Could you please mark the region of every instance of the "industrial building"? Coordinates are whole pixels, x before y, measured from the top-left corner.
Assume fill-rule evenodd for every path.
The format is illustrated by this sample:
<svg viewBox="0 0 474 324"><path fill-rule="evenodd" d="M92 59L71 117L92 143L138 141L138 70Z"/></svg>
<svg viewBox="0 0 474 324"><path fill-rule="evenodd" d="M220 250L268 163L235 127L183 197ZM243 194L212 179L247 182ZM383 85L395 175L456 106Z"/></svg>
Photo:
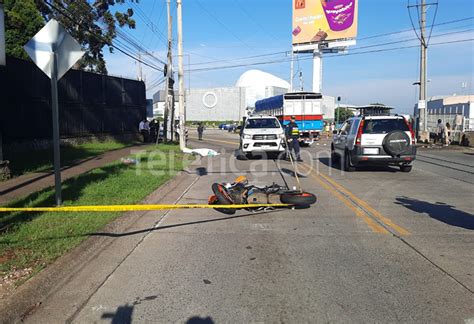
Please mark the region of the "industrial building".
<svg viewBox="0 0 474 324"><path fill-rule="evenodd" d="M461 132L474 130L474 95L463 95L459 96L441 96L433 97L427 101L427 127L429 132L435 132L438 120L441 119L444 124L449 122L453 129L455 128ZM415 114L418 110L418 106L415 104Z"/></svg>
<svg viewBox="0 0 474 324"><path fill-rule="evenodd" d="M240 120L245 116L247 108L254 107L256 101L266 98L283 94L289 92L290 84L286 81L271 74L258 70L249 70L242 74L233 87L222 87L195 89L187 89L185 93L186 113L186 121L235 121ZM164 91L160 89L153 97L153 113L155 117L163 117L164 109ZM334 119L335 97L323 96L322 111L324 115L324 119ZM177 110L178 103L176 99L175 106ZM177 92L174 97L177 98Z"/></svg>

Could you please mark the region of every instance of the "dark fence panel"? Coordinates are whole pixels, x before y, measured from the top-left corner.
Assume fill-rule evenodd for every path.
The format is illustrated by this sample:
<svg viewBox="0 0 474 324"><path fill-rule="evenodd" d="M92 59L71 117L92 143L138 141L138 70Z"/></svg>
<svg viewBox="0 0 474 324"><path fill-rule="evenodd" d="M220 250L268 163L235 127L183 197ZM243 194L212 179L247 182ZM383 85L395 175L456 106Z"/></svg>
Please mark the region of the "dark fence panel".
<svg viewBox="0 0 474 324"><path fill-rule="evenodd" d="M60 128L61 137L77 137L93 135L118 135L138 132L138 124L146 115L146 101L145 86L143 82L74 70L70 70L59 82L59 94ZM7 57L7 66L0 69L0 125L5 143L41 139L50 139L52 135L52 129L50 99L50 79L31 62Z"/></svg>

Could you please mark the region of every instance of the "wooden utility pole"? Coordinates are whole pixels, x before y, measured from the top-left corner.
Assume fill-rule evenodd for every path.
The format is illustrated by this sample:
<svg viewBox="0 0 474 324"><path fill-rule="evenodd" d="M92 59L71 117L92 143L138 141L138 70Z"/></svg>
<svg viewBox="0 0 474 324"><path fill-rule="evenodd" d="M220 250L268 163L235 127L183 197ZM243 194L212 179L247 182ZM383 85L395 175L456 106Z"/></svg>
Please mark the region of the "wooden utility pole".
<svg viewBox="0 0 474 324"><path fill-rule="evenodd" d="M183 56L183 48L182 25L182 0L177 0L177 8L178 30L178 70L179 92L179 129L180 149L184 151L185 145L185 120L184 83L184 79Z"/></svg>

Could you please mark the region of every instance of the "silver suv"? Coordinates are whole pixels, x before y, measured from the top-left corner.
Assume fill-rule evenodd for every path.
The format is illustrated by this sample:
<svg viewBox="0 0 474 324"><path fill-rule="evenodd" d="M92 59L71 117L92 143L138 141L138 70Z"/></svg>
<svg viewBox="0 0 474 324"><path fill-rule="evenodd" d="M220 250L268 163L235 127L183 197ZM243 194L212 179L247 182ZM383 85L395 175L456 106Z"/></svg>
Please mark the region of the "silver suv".
<svg viewBox="0 0 474 324"><path fill-rule="evenodd" d="M360 116L349 118L343 125L339 131L335 131L331 148L331 153L332 161L339 162L345 171L354 171L357 166L364 165L395 165L399 166L402 172L410 172L412 168L411 163L416 159L416 153L415 136L409 122L402 116Z"/></svg>

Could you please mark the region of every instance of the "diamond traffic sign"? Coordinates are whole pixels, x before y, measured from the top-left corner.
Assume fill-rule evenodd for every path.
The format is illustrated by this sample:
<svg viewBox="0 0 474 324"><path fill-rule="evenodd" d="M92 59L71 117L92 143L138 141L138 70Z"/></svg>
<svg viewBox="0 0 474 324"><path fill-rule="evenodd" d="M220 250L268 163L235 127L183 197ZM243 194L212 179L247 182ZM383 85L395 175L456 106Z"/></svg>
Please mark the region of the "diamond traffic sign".
<svg viewBox="0 0 474 324"><path fill-rule="evenodd" d="M52 19L24 46L25 50L36 65L50 78L52 77L52 57L51 53L55 53L57 60L57 74L56 76L58 80L85 54L78 42L68 33L64 27L59 24L56 20Z"/></svg>

